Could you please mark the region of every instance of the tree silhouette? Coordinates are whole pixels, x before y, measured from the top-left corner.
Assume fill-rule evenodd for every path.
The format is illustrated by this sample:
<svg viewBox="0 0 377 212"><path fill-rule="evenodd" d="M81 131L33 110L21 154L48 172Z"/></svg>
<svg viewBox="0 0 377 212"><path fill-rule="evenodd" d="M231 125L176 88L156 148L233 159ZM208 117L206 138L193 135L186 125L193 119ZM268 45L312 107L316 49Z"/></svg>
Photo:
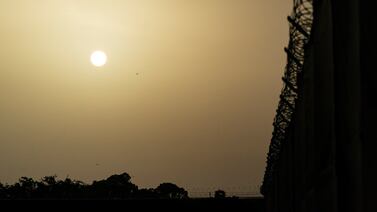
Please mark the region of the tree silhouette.
<svg viewBox="0 0 377 212"><path fill-rule="evenodd" d="M104 180L95 181L91 184L86 184L80 181L74 180L67 178L63 180L58 180L56 175L44 177L38 181L36 181L31 178L25 177L21 177L19 181L12 185L4 185L0 183L0 199L112 199L116 200L127 199L183 199L188 198L188 192L172 183L162 183L157 188L143 189L139 189L138 186L132 183L130 175L126 173L117 175L113 175Z"/></svg>
<svg viewBox="0 0 377 212"><path fill-rule="evenodd" d="M94 196L94 198L117 199L121 199L132 198L136 193L138 189L136 185L131 182L131 178L129 174L125 173L118 175L113 175L108 178L105 180L98 181L94 181L91 189Z"/></svg>
<svg viewBox="0 0 377 212"><path fill-rule="evenodd" d="M171 199L184 199L188 198L188 192L174 184L170 183L162 183L156 188L156 192L160 198Z"/></svg>
<svg viewBox="0 0 377 212"><path fill-rule="evenodd" d="M20 195L24 198L27 199L27 198L31 198L34 194L37 188L37 183L31 178L25 177L21 177L18 182Z"/></svg>
<svg viewBox="0 0 377 212"><path fill-rule="evenodd" d="M139 189L136 194L135 197L138 199L158 199L158 195L155 190L156 189L151 188L147 189L143 188L145 189Z"/></svg>

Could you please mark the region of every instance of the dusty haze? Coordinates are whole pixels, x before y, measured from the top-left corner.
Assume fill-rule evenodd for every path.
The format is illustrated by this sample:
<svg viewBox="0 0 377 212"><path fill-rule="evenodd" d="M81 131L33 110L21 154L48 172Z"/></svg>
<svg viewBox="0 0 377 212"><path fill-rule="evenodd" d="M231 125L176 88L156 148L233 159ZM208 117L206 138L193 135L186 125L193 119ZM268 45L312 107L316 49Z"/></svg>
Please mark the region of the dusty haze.
<svg viewBox="0 0 377 212"><path fill-rule="evenodd" d="M154 187L162 182L173 182L188 189L221 188L227 189L236 188L249 190L261 184L264 171L267 151L272 132L272 123L282 85L281 78L286 60L283 49L288 42L288 24L285 17L290 14L292 2L287 0L130 0L0 0L0 182L12 183L22 176L39 177L56 174L62 178L67 176L89 182L107 177L112 174L126 172L133 176L133 182L143 187ZM108 64L102 68L95 68L90 63L89 56L96 49L104 50L109 58Z"/></svg>

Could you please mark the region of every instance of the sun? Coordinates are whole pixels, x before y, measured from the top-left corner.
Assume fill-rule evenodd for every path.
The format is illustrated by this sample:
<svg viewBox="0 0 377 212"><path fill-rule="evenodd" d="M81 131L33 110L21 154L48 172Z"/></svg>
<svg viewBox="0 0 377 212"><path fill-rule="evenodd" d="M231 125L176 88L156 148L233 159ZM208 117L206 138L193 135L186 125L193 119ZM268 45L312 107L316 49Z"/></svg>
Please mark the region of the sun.
<svg viewBox="0 0 377 212"><path fill-rule="evenodd" d="M98 67L101 67L105 65L107 62L107 55L102 51L94 51L91 55L90 60L91 58L91 62L94 66Z"/></svg>

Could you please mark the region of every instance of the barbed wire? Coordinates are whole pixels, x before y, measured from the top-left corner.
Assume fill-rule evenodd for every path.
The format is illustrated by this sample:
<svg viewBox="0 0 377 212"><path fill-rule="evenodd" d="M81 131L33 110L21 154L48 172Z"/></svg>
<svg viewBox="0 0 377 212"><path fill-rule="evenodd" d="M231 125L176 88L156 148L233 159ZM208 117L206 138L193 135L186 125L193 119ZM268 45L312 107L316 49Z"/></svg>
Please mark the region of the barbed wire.
<svg viewBox="0 0 377 212"><path fill-rule="evenodd" d="M260 193L265 194L271 186L276 164L279 158L282 143L286 141L287 130L291 122L292 117L295 112L297 98L299 89L298 84L299 75L302 71L304 63L305 51L305 45L309 42L311 29L313 21L313 0L294 0L294 6L292 14L288 18L290 25L290 39L289 44L285 51L287 54L287 63L284 74L283 79L284 84L281 92L280 99L273 124L274 128L268 154L267 159L267 165Z"/></svg>

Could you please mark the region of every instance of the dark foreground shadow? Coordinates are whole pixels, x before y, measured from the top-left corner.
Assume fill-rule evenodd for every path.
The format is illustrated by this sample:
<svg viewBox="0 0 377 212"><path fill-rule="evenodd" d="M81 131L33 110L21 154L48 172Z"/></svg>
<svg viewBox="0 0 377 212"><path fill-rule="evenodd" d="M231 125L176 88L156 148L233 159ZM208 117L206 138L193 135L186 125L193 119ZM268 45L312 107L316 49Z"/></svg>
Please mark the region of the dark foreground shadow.
<svg viewBox="0 0 377 212"><path fill-rule="evenodd" d="M7 208L14 209L22 209L42 211L46 210L47 211L89 211L93 210L98 211L238 211L261 212L265 212L263 198L236 199L228 198L226 199L202 199L166 200L161 199L159 200L112 200L15 200L1 201L0 204Z"/></svg>

